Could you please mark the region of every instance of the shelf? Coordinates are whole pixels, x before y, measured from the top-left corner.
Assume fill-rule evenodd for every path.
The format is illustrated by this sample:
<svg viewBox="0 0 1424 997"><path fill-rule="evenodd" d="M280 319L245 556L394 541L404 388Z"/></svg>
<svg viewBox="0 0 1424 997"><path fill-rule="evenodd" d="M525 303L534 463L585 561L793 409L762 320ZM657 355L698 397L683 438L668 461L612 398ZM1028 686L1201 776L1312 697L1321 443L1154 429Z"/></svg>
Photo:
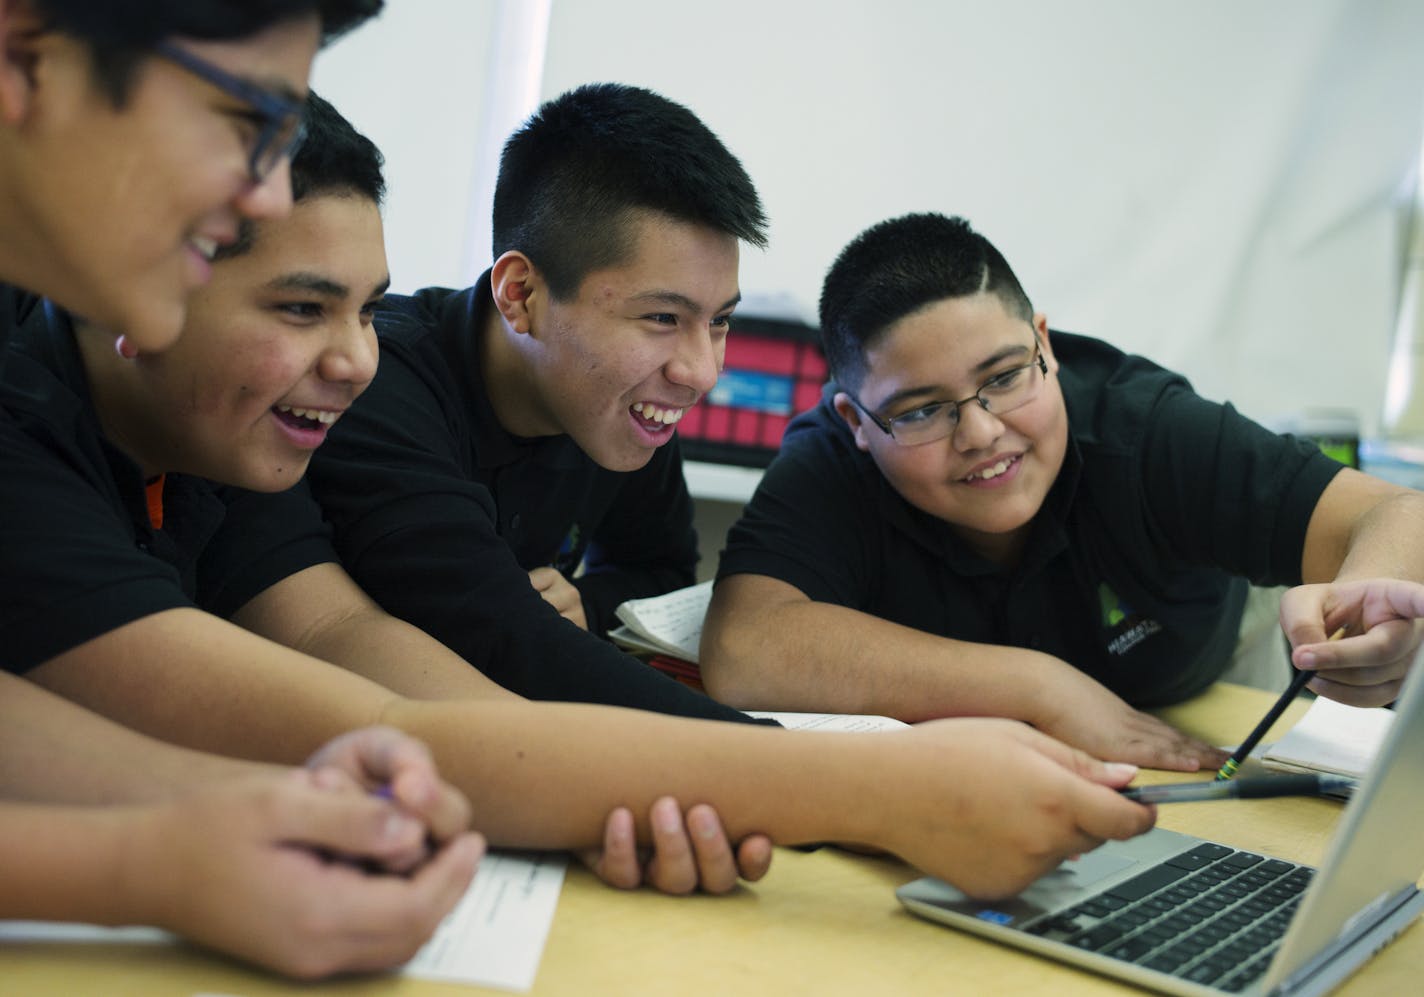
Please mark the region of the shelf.
<svg viewBox="0 0 1424 997"><path fill-rule="evenodd" d="M744 504L750 499L763 474L763 469L696 461L684 461L684 475L691 496L696 500L711 500Z"/></svg>

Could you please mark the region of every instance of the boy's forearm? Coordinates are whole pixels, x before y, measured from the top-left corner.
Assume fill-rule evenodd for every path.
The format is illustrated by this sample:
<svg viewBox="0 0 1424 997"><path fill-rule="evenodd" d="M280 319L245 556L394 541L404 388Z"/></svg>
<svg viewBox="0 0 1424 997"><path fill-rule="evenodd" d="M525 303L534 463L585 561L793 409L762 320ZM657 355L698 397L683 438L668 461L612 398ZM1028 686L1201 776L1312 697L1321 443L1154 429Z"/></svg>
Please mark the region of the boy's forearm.
<svg viewBox="0 0 1424 997"><path fill-rule="evenodd" d="M221 780L265 770L268 766L176 747L137 733L67 701L23 679L0 672L0 794L11 800L80 804L133 803L171 799Z"/></svg>
<svg viewBox="0 0 1424 997"><path fill-rule="evenodd" d="M77 921L111 926L145 921L145 902L131 895L133 880L124 874L125 841L143 815L140 808L68 807L7 802L0 805L0 842L4 842L5 858L0 864L0 918Z"/></svg>
<svg viewBox="0 0 1424 997"><path fill-rule="evenodd" d="M1046 655L1023 649L956 641L893 623L846 607L806 600L761 607L743 598L721 607L715 597L704 633L701 653L703 680L713 696L739 708L889 715L910 722L949 716L999 716L1032 721L1037 708L1033 697L1047 670L1068 667Z"/></svg>
<svg viewBox="0 0 1424 997"><path fill-rule="evenodd" d="M1424 583L1424 495L1414 492L1404 492L1383 499L1362 516L1355 526L1349 545L1335 580L1346 581L1377 577L1388 577Z"/></svg>
<svg viewBox="0 0 1424 997"><path fill-rule="evenodd" d="M877 790L874 777L878 735L811 734L713 721L687 720L639 711L575 704L397 703L383 719L430 744L443 775L470 798L476 827L494 845L540 848L580 848L600 845L607 813L615 806L628 806L636 817L639 841L651 840L646 818L653 802L663 795L675 795L684 810L700 802L715 807L732 841L758 831L783 844L833 839L866 841L873 832L863 805Z"/></svg>

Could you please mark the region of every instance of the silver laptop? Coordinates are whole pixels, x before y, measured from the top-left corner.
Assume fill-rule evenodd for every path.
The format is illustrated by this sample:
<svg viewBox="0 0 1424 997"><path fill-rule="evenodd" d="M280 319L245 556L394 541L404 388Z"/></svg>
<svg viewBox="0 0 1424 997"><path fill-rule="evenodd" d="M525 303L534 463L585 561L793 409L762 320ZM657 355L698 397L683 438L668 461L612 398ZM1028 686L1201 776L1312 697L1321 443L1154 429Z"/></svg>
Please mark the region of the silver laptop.
<svg viewBox="0 0 1424 997"><path fill-rule="evenodd" d="M1011 900L980 904L937 879L919 879L896 891L905 907L917 915L1168 994L1327 994L1424 911L1424 894L1416 887L1424 866L1424 654L1415 660L1390 733L1372 767L1347 806L1319 870L1159 828L1127 842L1112 842L1060 867Z"/></svg>

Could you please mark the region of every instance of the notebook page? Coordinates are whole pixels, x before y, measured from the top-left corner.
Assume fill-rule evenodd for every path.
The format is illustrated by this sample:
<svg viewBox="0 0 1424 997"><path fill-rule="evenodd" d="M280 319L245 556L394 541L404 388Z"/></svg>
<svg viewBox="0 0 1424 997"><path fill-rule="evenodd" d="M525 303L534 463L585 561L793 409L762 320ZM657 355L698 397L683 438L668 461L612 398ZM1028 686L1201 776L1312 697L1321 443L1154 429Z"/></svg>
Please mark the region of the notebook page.
<svg viewBox="0 0 1424 997"><path fill-rule="evenodd" d="M1315 699L1306 714L1286 735L1265 753L1263 761L1267 768L1282 770L1322 772L1361 777L1370 766L1393 722L1395 713L1388 709L1351 707L1323 697Z"/></svg>
<svg viewBox="0 0 1424 997"><path fill-rule="evenodd" d="M660 596L626 601L616 609L617 617L637 634L649 640L669 653L694 663L698 660L700 638L712 591L712 582L708 581Z"/></svg>

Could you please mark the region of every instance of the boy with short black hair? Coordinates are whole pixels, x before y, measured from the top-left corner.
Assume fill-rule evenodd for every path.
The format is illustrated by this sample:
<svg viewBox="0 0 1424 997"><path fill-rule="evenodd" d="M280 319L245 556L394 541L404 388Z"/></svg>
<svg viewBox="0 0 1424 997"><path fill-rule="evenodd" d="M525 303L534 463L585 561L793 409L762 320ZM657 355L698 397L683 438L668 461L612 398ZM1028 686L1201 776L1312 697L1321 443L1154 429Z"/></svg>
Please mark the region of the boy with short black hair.
<svg viewBox="0 0 1424 997"><path fill-rule="evenodd" d="M335 740L310 759L308 772L284 771L165 745L97 717L15 677L0 674L0 833L7 845L0 871L0 916L159 924L197 941L300 977L393 966L409 958L461 894L479 857L480 842L467 832L469 803L439 780L425 748L392 730L366 729ZM209 255L242 218L274 218L291 207L285 169L313 54L324 31L352 26L380 8L376 0L172 3L74 0L0 0L0 316L0 354L29 292L48 295L151 350L170 345L182 326L188 291L206 278ZM362 858L371 868L328 861L333 853ZM389 786L394 802L368 796L375 785ZM429 838L449 844L428 862Z"/></svg>
<svg viewBox="0 0 1424 997"><path fill-rule="evenodd" d="M532 698L587 701L722 719L747 719L662 676L569 623L601 635L614 623L617 604L692 584L697 553L691 506L674 431L677 419L717 381L733 310L738 302L738 243L765 245L765 218L755 188L734 156L690 110L649 91L613 83L580 87L545 104L506 143L494 200L494 266L463 292L429 288L407 298L388 297L376 317L383 355L377 378L314 459L310 476L349 572L384 608L438 638L497 682Z"/></svg>
<svg viewBox="0 0 1424 997"><path fill-rule="evenodd" d="M1280 615L1299 667L1320 669L1312 689L1351 703L1378 704L1393 699L1420 635L1390 610L1370 611L1352 580L1381 576L1413 582L1424 575L1424 497L1333 463L1310 444L1267 432L1234 410L1199 398L1182 377L1095 340L1050 330L995 247L961 219L919 213L875 225L847 245L827 274L821 301L822 332L834 380L817 408L795 419L776 459L728 541L703 639L703 675L710 691L727 702L773 708L888 714L908 720L967 714L1018 718L1097 755L1161 768L1217 767L1224 756L1135 708L1172 703L1205 690L1230 661L1247 580L1291 586ZM1352 636L1325 647L1325 635L1346 623Z"/></svg>

